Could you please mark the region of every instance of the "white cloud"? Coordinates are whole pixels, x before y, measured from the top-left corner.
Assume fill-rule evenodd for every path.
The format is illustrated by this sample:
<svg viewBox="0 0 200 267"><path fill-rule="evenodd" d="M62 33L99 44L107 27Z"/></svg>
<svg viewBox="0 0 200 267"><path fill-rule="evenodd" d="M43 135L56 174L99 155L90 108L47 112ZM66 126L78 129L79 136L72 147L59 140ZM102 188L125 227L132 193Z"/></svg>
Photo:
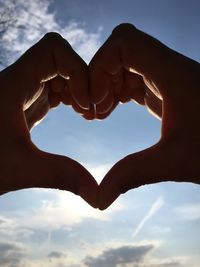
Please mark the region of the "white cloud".
<svg viewBox="0 0 200 267"><path fill-rule="evenodd" d="M194 203L196 204L191 204L185 205L175 208L175 213L178 213L178 218L182 218L182 219L191 221L196 220L200 220L200 203Z"/></svg>
<svg viewBox="0 0 200 267"><path fill-rule="evenodd" d="M100 45L100 38L102 30L102 26L98 28L96 33L89 33L76 22L72 22L67 26L63 29L58 29L58 31L63 37L67 39L81 57L87 62L91 61L90 60L94 55L98 49Z"/></svg>
<svg viewBox="0 0 200 267"><path fill-rule="evenodd" d="M69 42L86 62L89 62L92 57L100 45L101 27L95 32L89 32L81 25L77 21L69 22L65 27L61 27L57 21L56 22L55 14L49 12L49 6L51 1L44 0L26 1L20 0L16 0L4 1L0 0L1 10L8 8L11 10L10 13L12 17L11 19L14 18L14 25L7 30L3 36L2 40L2 44L4 44L4 48L10 52L12 57L9 61L11 62L16 59L19 55L26 51L27 49L41 38L42 38L44 34L48 32L53 31L60 33L63 37L67 39Z"/></svg>
<svg viewBox="0 0 200 267"><path fill-rule="evenodd" d="M148 212L147 213L136 228L133 234L133 237L135 237L141 230L147 221L153 217L160 209L164 204L164 201L162 197L159 197L152 205Z"/></svg>

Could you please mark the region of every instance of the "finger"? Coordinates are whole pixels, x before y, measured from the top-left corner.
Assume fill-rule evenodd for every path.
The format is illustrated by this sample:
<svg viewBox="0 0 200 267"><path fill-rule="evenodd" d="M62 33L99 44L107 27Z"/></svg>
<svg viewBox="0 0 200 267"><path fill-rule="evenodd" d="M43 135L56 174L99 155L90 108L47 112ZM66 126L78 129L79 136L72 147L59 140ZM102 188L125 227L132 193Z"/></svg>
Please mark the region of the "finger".
<svg viewBox="0 0 200 267"><path fill-rule="evenodd" d="M80 67L77 67L72 73L69 80L68 79L68 84L71 95L75 102L83 109L89 109L89 104L90 104L88 87L89 85L88 78L88 74L87 65L81 64L83 65L82 67L80 63Z"/></svg>
<svg viewBox="0 0 200 267"><path fill-rule="evenodd" d="M175 181L179 179L183 173L177 173L178 168L181 167L180 159L181 155L177 155L176 149L168 143L159 142L159 143L150 148L134 154L128 156L121 160L111 168L111 169L106 175L100 185L99 192L99 206L101 210L105 209L109 206L118 198L120 194L124 193L129 190L143 185L172 180Z"/></svg>
<svg viewBox="0 0 200 267"><path fill-rule="evenodd" d="M60 95L62 103L66 105L72 105L72 97L70 92L68 83L66 83L63 89L64 90L60 92Z"/></svg>
<svg viewBox="0 0 200 267"><path fill-rule="evenodd" d="M24 103L24 99L29 98L33 99L41 83L52 79L59 75L60 76L69 81L70 79L71 91L75 100L80 106L84 108L88 108L89 104L88 81L88 72L86 63L79 57L71 47L67 41L62 38L59 34L53 33L48 33L36 44L31 48L17 61L7 70L10 77L11 73L13 78L12 83L17 84L16 88L25 88L22 90L16 90L17 97L20 101ZM16 98L14 91L13 94ZM7 87L9 88L9 84Z"/></svg>
<svg viewBox="0 0 200 267"><path fill-rule="evenodd" d="M119 98L122 103L127 102L131 100L133 100L139 104L142 105L146 104L144 103L145 91L145 87L142 76L126 71L124 71L124 87L119 94Z"/></svg>
<svg viewBox="0 0 200 267"><path fill-rule="evenodd" d="M55 107L60 104L61 100L64 104L69 105L71 105L75 111L81 114L84 114L87 109L83 108L79 105L75 99L76 99L76 94L79 94L79 98L81 98L83 93L82 91L81 93L81 88L78 88L79 84L79 83L76 82L81 80L81 77L75 77L75 73L73 73L73 79L66 80L60 76L58 76L53 79L49 81L51 88L49 95L49 99L51 104L51 107ZM75 94L74 96L74 92L76 92Z"/></svg>
<svg viewBox="0 0 200 267"><path fill-rule="evenodd" d="M131 24L123 23L125 24L121 24L114 29L110 38L119 48L121 56L122 65L127 71L138 74L143 76L145 82L155 95L160 98L160 99L164 97L167 99L170 97L177 97L177 92L176 88L177 84L177 77L181 75L180 68L182 69L181 64L188 65L184 63L189 61L186 58L166 46L156 39L141 31L137 29ZM169 88L169 84L174 89ZM183 72L185 73L187 65Z"/></svg>
<svg viewBox="0 0 200 267"><path fill-rule="evenodd" d="M90 86L91 102L95 104L97 104L103 101L109 93L111 86L111 82L109 76L105 71L100 68L96 68L96 70L94 66L94 68L90 68Z"/></svg>
<svg viewBox="0 0 200 267"><path fill-rule="evenodd" d="M49 97L49 102L50 108L55 108L61 103L61 99L60 94L51 92L49 92L49 96L48 99Z"/></svg>
<svg viewBox="0 0 200 267"><path fill-rule="evenodd" d="M65 45L63 46L63 50L58 51L60 52L55 51L54 55L55 55L56 62L58 70L59 70L59 74L67 80L70 92L75 101L83 108L88 109L89 107L89 101L88 80L88 69L87 65L76 52L72 49L70 45L66 40L62 38ZM67 47L69 47L70 53L66 54L67 53L64 54L65 51Z"/></svg>
<svg viewBox="0 0 200 267"><path fill-rule="evenodd" d="M90 104L89 109L85 109L81 107L77 103L71 96L68 89L67 90L67 86L65 90L69 92L67 93L65 93L61 92L61 94L60 98L65 105L67 105L71 106L74 110L76 112L83 116L85 119L89 120L93 120L95 117L94 105L92 104Z"/></svg>
<svg viewBox="0 0 200 267"><path fill-rule="evenodd" d="M111 87L107 95L102 102L101 102L97 104L96 105L96 112L99 114L107 113L112 107L114 103L114 96L112 88Z"/></svg>
<svg viewBox="0 0 200 267"><path fill-rule="evenodd" d="M113 87L114 93L117 96L117 98L124 87L124 69L121 69L117 74L112 76Z"/></svg>
<svg viewBox="0 0 200 267"><path fill-rule="evenodd" d="M96 110L95 114L95 118L99 120L102 120L108 117L109 115L110 117L110 115L117 106L119 103L120 102L116 99L114 99L114 102L111 108L105 112L103 113L98 113Z"/></svg>
<svg viewBox="0 0 200 267"><path fill-rule="evenodd" d="M60 76L58 76L54 78L49 81L51 85L51 91L55 93L59 93L63 92L65 88L67 83L65 79Z"/></svg>
<svg viewBox="0 0 200 267"><path fill-rule="evenodd" d="M107 95L111 89L112 84L111 84L113 76L114 76L121 72L121 67L118 47L114 47L109 37L108 39L101 48L100 48L91 61L89 65L90 90L90 94L92 103L97 104L103 101L103 100Z"/></svg>
<svg viewBox="0 0 200 267"><path fill-rule="evenodd" d="M37 165L36 167L38 171L37 177L38 181L38 187L57 188L57 189L70 191L81 196L87 202L94 207L97 205L96 200L97 191L98 187L97 183L90 173L82 166L77 162L69 158L62 156L55 155L47 153L43 153L39 152L39 157L41 161L37 160Z"/></svg>
<svg viewBox="0 0 200 267"><path fill-rule="evenodd" d="M160 119L162 118L162 101L152 93L152 91L147 87L146 86L146 91L144 100L145 102L145 104L149 111L156 117Z"/></svg>
<svg viewBox="0 0 200 267"><path fill-rule="evenodd" d="M79 113L79 114L83 115L85 110L81 108L73 98L71 100L71 105L75 112Z"/></svg>
<svg viewBox="0 0 200 267"><path fill-rule="evenodd" d="M90 106L89 110L85 110L84 114L82 115L84 119L85 118L87 120L94 120L95 118L95 113L96 113L95 109L95 105L94 104L90 104Z"/></svg>
<svg viewBox="0 0 200 267"><path fill-rule="evenodd" d="M48 88L48 84L45 84L43 91L39 97L37 99L29 108L24 111L27 125L29 130L37 123L39 123L45 116L48 112L51 107L51 101L49 101L49 97L48 95L49 93ZM55 103L55 100L54 101Z"/></svg>
<svg viewBox="0 0 200 267"><path fill-rule="evenodd" d="M92 104L91 103L89 109L84 109L79 106L73 99L71 99L72 105L71 103L73 110L74 108L74 111L80 114L81 116L82 114L82 117L88 120L93 120L95 118L95 114L94 105Z"/></svg>
<svg viewBox="0 0 200 267"><path fill-rule="evenodd" d="M68 83L68 85L71 95L80 107L87 109L89 108L89 102L88 81L88 72L86 63L73 51L71 47L70 48L70 53L69 53L64 56L65 51L60 50L59 53L55 51L54 55L56 60L57 67L60 75L66 79ZM65 48L69 46L69 45L66 40L63 41L66 43L66 47L62 47Z"/></svg>
<svg viewBox="0 0 200 267"><path fill-rule="evenodd" d="M73 109L78 113L82 115L85 115L85 119L87 116L90 120L94 118L94 109L92 104L91 103L88 109L86 109L81 107L74 99L74 98L71 93L70 88L70 82L65 80L61 77L57 77L49 81L51 89L50 90L49 96L49 100L51 104L51 107L54 107L60 104L61 100L63 104L72 106Z"/></svg>

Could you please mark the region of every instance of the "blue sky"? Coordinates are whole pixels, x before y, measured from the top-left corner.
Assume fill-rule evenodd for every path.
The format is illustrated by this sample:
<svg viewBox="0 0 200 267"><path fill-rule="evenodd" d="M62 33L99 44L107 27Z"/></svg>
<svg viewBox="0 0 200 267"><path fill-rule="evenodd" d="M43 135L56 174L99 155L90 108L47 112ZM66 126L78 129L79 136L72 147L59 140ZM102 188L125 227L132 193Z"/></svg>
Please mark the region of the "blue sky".
<svg viewBox="0 0 200 267"><path fill-rule="evenodd" d="M160 183L160 184L146 186L133 190L122 196L106 211L98 211L91 208L79 198L70 193L53 190L31 189L8 194L1 197L0 204L0 266L17 266L84 267L120 267L124 266L139 267L187 267L198 267L200 260L199 250L200 244L200 187L193 184ZM26 28L20 31L16 28L10 29L5 38L5 45L10 42L15 55L10 59L10 63L48 31L58 31L67 39L81 56L88 62L109 35L114 27L122 22L129 22L157 38L178 51L199 61L200 57L200 2L194 0L190 1L170 0L166 1L146 0L103 1L91 0L27 1L17 0L17 25L27 24ZM115 162L128 154L145 148L153 144L160 138L160 122L154 118L143 108L133 103L129 103L118 107L109 118L103 121L86 121L73 111L70 107L62 106L50 112L46 119L32 131L32 139L38 147L46 151L66 155L79 161L90 170L99 182ZM31 13L36 16L27 15Z"/></svg>

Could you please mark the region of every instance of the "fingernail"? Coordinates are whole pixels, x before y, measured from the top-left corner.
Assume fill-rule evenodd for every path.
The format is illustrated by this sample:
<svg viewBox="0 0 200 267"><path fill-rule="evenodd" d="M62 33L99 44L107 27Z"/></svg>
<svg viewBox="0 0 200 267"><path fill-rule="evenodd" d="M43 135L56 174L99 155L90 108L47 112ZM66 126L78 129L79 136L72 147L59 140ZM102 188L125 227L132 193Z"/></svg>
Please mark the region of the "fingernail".
<svg viewBox="0 0 200 267"><path fill-rule="evenodd" d="M90 110L90 104L87 102L85 102L83 107L82 105L81 108L83 108L85 110Z"/></svg>
<svg viewBox="0 0 200 267"><path fill-rule="evenodd" d="M72 97L73 99L78 105L79 106L83 109L85 110L89 110L90 109L90 105L89 98L85 96L81 98L79 98L72 94Z"/></svg>

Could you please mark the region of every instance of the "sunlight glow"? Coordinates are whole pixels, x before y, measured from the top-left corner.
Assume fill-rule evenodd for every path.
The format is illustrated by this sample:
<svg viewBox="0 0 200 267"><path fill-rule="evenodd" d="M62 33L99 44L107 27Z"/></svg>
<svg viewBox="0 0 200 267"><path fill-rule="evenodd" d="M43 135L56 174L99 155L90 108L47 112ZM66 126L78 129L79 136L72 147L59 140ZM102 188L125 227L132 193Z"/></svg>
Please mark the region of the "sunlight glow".
<svg viewBox="0 0 200 267"><path fill-rule="evenodd" d="M52 200L43 199L40 208L34 212L31 209L30 213L30 217L27 213L21 217L26 217L26 221L21 218L19 224L25 226L31 226L35 228L44 228L48 226L48 228L54 230L64 226L70 226L74 224L79 223L88 218L101 221L110 221L113 213L123 210L123 207L119 200L115 201L113 205L103 212L97 209L91 207L81 198L69 192L49 189L45 189L45 191L52 195ZM44 189L33 189L35 192L42 193Z"/></svg>

